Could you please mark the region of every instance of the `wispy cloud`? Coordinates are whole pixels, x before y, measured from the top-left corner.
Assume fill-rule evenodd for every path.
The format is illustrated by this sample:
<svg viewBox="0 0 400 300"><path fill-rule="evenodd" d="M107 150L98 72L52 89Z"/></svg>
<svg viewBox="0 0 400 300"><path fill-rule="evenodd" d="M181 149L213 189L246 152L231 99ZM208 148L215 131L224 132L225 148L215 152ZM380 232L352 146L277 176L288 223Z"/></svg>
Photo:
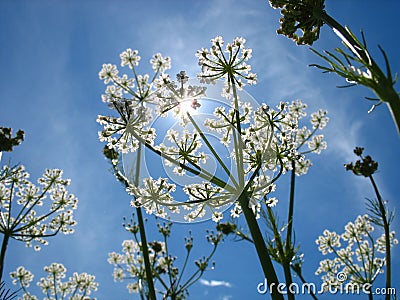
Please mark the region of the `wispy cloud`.
<svg viewBox="0 0 400 300"><path fill-rule="evenodd" d="M223 286L228 287L232 287L232 284L228 282L225 281L211 280L200 279L200 284L211 287Z"/></svg>

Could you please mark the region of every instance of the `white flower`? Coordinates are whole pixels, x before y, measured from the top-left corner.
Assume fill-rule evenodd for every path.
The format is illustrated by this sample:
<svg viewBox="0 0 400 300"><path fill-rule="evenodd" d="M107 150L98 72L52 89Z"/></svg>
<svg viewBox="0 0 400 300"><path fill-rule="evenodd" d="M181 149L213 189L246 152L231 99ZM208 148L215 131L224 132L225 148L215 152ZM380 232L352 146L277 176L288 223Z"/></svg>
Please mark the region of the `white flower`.
<svg viewBox="0 0 400 300"><path fill-rule="evenodd" d="M382 234L377 240L376 242L377 246L377 251L381 252L382 253L386 253L386 241L385 234ZM395 237L395 232L393 231L389 233L390 247L394 247L393 246L398 244L398 240Z"/></svg>
<svg viewBox="0 0 400 300"><path fill-rule="evenodd" d="M66 234L73 232L73 227L76 223L73 217L73 212L77 207L77 198L73 195L68 193L67 188L71 180L62 178L63 171L59 169L47 169L41 178L38 179L39 186L28 181L29 175L25 170L23 166L13 167L5 166L2 171L4 175L0 183L0 200L2 208L0 222L0 227L12 229L9 235L19 241L25 242L26 246L33 247L36 252L41 249L40 245L48 245L47 238L53 236L59 232ZM11 206L13 211L9 212ZM7 203L3 201L7 199Z"/></svg>
<svg viewBox="0 0 400 300"><path fill-rule="evenodd" d="M307 115L305 111L307 107L307 105L300 100L299 99L296 101L292 101L291 105L288 106L289 109L289 113L290 117L298 119L302 119L301 118L306 116Z"/></svg>
<svg viewBox="0 0 400 300"><path fill-rule="evenodd" d="M268 199L264 202L268 205L267 206L271 207L275 207L278 202L278 199L275 197L269 197L271 198L266 198Z"/></svg>
<svg viewBox="0 0 400 300"><path fill-rule="evenodd" d="M165 208L174 213L179 213L179 208L174 201L173 197L171 196L171 192L175 191L175 184L169 184L167 179L161 178L155 180L151 178L144 178L143 181L143 187L137 187L133 185L130 185L127 190L130 194L135 196L135 199L131 201L131 206L136 207L144 207L147 213L156 215L164 218L166 213Z"/></svg>
<svg viewBox="0 0 400 300"><path fill-rule="evenodd" d="M317 275L325 273L322 278L327 287L335 286L338 284L337 279L337 275L339 271L347 275L346 280L351 284L361 285L367 283L372 284L378 275L383 272L383 267L386 262L386 257L379 257L379 252L386 253L385 238L384 234L375 241L372 235L374 228L371 224L368 215L358 216L354 222L349 222L345 227L345 231L341 236L342 240L347 242L347 246L340 249L339 235L330 232L325 229L324 236L319 237L316 244L320 244L319 249L324 255L331 253L336 257L332 260L328 259L320 262L320 266L316 272ZM394 231L391 234L391 245L398 243L394 238ZM345 283L342 280L340 284Z"/></svg>
<svg viewBox="0 0 400 300"><path fill-rule="evenodd" d="M327 115L327 111L321 110L321 109L311 114L311 119L310 121L313 126L314 129L319 128L319 129L323 129L326 126L329 119L326 115Z"/></svg>
<svg viewBox="0 0 400 300"><path fill-rule="evenodd" d="M321 152L321 150L323 150L327 148L327 144L324 140L323 142L323 135L314 135L312 138L312 140L308 142L308 146L310 150L318 154L322 153Z"/></svg>
<svg viewBox="0 0 400 300"><path fill-rule="evenodd" d="M150 60L153 70L157 71L162 72L171 68L171 61L170 57L166 57L164 58L161 53L157 53L155 54L154 54L152 59Z"/></svg>
<svg viewBox="0 0 400 300"><path fill-rule="evenodd" d="M10 273L10 277L14 280L11 282L15 285L19 284L21 287L25 287L25 288L29 287L31 281L32 283L34 276L30 271L25 269L23 266L19 266L16 271Z"/></svg>
<svg viewBox="0 0 400 300"><path fill-rule="evenodd" d="M221 220L223 219L223 215L222 212L215 212L217 213L213 213L212 216L212 220L217 223Z"/></svg>
<svg viewBox="0 0 400 300"><path fill-rule="evenodd" d="M187 123L187 114L201 107L200 99L205 96L206 87L189 85L188 81L189 77L187 76L185 71L182 71L177 74L178 83L171 81L168 75L164 74L160 75L155 84L159 89L157 94L158 102L157 100L158 114L165 117L169 111L173 109L174 115L183 118Z"/></svg>
<svg viewBox="0 0 400 300"><path fill-rule="evenodd" d="M231 212L231 216L232 218L236 218L240 217L241 213L242 215L242 210L240 205L239 203L235 203L234 207L232 208L230 212Z"/></svg>
<svg viewBox="0 0 400 300"><path fill-rule="evenodd" d="M107 84L115 79L118 73L118 71L116 65L108 64L103 64L101 71L99 73L99 78L102 80L104 80L104 83Z"/></svg>
<svg viewBox="0 0 400 300"><path fill-rule="evenodd" d="M141 58L138 54L138 52L137 50L133 50L129 48L120 54L121 61L121 65L122 67L128 64L129 68L133 69L134 66L138 66L139 62Z"/></svg>
<svg viewBox="0 0 400 300"><path fill-rule="evenodd" d="M340 236L335 232L331 232L325 229L323 232L323 236L318 236L320 237L316 240L316 244L319 245L318 250L322 252L323 255L326 255L328 253L332 253L334 247L339 247L341 246L340 241Z"/></svg>
<svg viewBox="0 0 400 300"><path fill-rule="evenodd" d="M206 160L206 156L203 152L199 151L202 146L200 135L197 133L192 133L186 130L180 133L172 129L167 131L166 137L169 142L168 144L172 144L171 146L162 144L156 147L165 154L174 159L181 164L188 164L193 166L196 165L196 169L199 163L204 164ZM173 171L178 174L182 175L185 174L185 170L182 167L172 163L171 161L166 159L165 162L167 166L172 166L174 167Z"/></svg>
<svg viewBox="0 0 400 300"><path fill-rule="evenodd" d="M202 68L202 72L198 74L199 79L204 82L210 82L222 77L224 78L227 85L225 92L226 95L230 95L231 91L231 84L234 82L237 88L240 89L245 85L240 79L245 79L248 84L256 84L257 80L256 74L250 73L252 67L245 62L251 58L251 49L244 48L245 42L245 38L235 38L232 43L227 43L225 49L223 49L224 42L221 36L218 36L211 40L212 46L210 50L203 48L197 51L196 56L199 60L199 64Z"/></svg>

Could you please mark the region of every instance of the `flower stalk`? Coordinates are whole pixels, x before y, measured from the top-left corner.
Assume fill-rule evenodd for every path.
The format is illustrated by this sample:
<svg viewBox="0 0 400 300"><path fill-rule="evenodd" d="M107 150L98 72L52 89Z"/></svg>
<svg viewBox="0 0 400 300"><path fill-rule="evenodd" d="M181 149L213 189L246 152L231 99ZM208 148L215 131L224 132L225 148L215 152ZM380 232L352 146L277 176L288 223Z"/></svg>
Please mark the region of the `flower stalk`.
<svg viewBox="0 0 400 300"><path fill-rule="evenodd" d="M386 290L390 290L391 286L391 277L392 273L391 262L391 250L390 227L390 221L388 218L388 213L378 188L372 175L372 173L369 178L375 192L379 206L379 210L380 216L382 220L384 232L385 240L386 262L386 282L385 286ZM385 300L390 300L390 295L385 295Z"/></svg>
<svg viewBox="0 0 400 300"><path fill-rule="evenodd" d="M389 212L374 179L373 175L378 169L378 163L373 160L369 155L363 157L363 152L364 148L360 147L355 147L354 153L361 159L354 163L346 164L346 170L351 170L356 175L365 177L369 179L373 188L374 192L376 196L376 200L369 200L368 209L371 214L371 221L384 229L384 250L386 257L385 261L386 269L386 275L385 286L386 290L390 290L391 286L391 277L392 273L391 262L391 253L392 241L394 244L393 237L394 233L391 234L390 229L390 225L394 216L392 212ZM386 295L384 300L389 300L391 295Z"/></svg>
<svg viewBox="0 0 400 300"><path fill-rule="evenodd" d="M9 234L4 234L3 237L1 249L0 258L0 282L2 282L2 278L3 274L4 265L6 253L8 242L10 237Z"/></svg>
<svg viewBox="0 0 400 300"><path fill-rule="evenodd" d="M382 103L386 103L391 114L399 135L400 133L400 98L399 93L395 90L394 85L397 81L397 76L393 78L388 58L384 50L379 46L385 61L386 75L369 53L363 33L362 35L362 42L351 32L349 28L343 26L327 13L325 10L324 0L269 0L270 3L273 8L281 9L282 18L280 19L281 27L277 32L290 38L300 45L306 44L311 45L319 38L320 28L326 23L338 35L351 54L345 52L339 48L334 49L345 59L345 63L336 55L326 50L327 57L312 49L311 50L330 64L330 67L326 67L315 64L310 65L319 68L328 73L335 73L344 78L353 86L357 84L365 86L372 90L377 97L377 99L365 98L369 100L379 101L377 104L373 105L371 111L378 105ZM302 31L302 36L298 36L298 31Z"/></svg>
<svg viewBox="0 0 400 300"><path fill-rule="evenodd" d="M278 300L278 299L282 300L284 299L282 294L278 292L277 288L279 283L270 255L265 243L263 236L261 232L257 221L253 212L249 207L249 200L244 191L240 196L238 200L241 206L248 226L251 234L252 239L256 249L258 257L266 279L268 283L272 288L270 291L273 300Z"/></svg>
<svg viewBox="0 0 400 300"><path fill-rule="evenodd" d="M385 52L381 47L379 47L385 59L387 74L385 74L367 50L365 40L363 44L353 35L349 29L344 27L338 22L323 10L319 15L322 21L335 31L339 32L345 45L357 56L358 56L363 65L367 67L371 74L375 82L368 84L363 84L372 89L375 94L376 94L380 101L386 103L391 114L397 130L400 135L400 100L399 93L393 88L398 78L392 78L392 75L389 62Z"/></svg>

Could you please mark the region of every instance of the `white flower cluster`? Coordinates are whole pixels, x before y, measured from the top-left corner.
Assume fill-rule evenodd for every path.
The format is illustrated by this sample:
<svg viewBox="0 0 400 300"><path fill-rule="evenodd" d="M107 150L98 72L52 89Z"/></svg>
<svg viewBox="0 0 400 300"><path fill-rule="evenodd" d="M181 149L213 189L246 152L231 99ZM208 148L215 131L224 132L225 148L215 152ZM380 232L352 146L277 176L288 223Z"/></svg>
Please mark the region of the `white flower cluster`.
<svg viewBox="0 0 400 300"><path fill-rule="evenodd" d="M306 158L306 154L313 153L319 154L328 147L323 135L317 135L316 132L324 128L329 120L327 116L327 111L319 110L311 114L310 123L312 128L302 125L303 120L307 115L306 111L307 105L300 100L289 102L281 102L274 110L264 105L258 110L255 117L256 123L256 128L263 128L272 122L274 131L273 138L273 143L277 149L278 157L280 161L277 163L283 168L283 172L293 169L293 163L297 175L306 174L308 170L312 165L310 160ZM305 144L308 148L304 149Z"/></svg>
<svg viewBox="0 0 400 300"><path fill-rule="evenodd" d="M122 253L111 252L109 255L108 262L114 266L114 271L113 273L114 281L134 280L134 282L129 282L127 286L129 293L143 293L144 286L146 281L146 275L144 263L144 259L142 255L141 244L131 240L124 240L122 243ZM157 272L159 274L164 274L173 269L172 265L176 258L177 257L166 256L165 242L151 242L148 247L150 263Z"/></svg>
<svg viewBox="0 0 400 300"><path fill-rule="evenodd" d="M383 273L383 268L386 262L384 257L380 257L377 252L386 254L385 237L383 233L375 242L372 233L375 230L371 223L368 215L358 216L354 222L349 222L345 227L345 232L340 235L325 229L322 235L316 241L319 251L324 255L333 254L335 259L326 259L320 262L320 265L316 272L316 276L322 274L322 279L327 289L330 287L338 287L345 284L362 286L361 285L367 283L373 283L379 273ZM390 233L391 246L398 244L398 240L394 238L395 232ZM339 273L346 274L346 280L341 280ZM348 244L342 248L342 241Z"/></svg>
<svg viewBox="0 0 400 300"><path fill-rule="evenodd" d="M104 130L99 133L99 139L108 143L108 147L125 153L136 150L139 144L138 137L151 144L155 137L155 130L148 126L153 117L151 108L146 105L156 102L156 94L155 81L158 75L171 67L170 57L164 57L159 53L155 54L150 62L155 73L151 80L148 74L144 75L137 74L135 67L139 66L140 57L137 50L128 49L120 54L122 68L127 65L132 71L132 78L125 74L118 76L119 72L116 65L108 64L104 64L99 74L99 78L106 84L112 83L107 86L105 93L102 97L103 102L107 102L110 107L118 113L118 117L98 115L97 121L104 126Z"/></svg>
<svg viewBox="0 0 400 300"><path fill-rule="evenodd" d="M174 112L174 117L178 117L182 119L182 124L184 125L188 122L186 114L192 110L195 110L201 107L200 99L206 96L206 87L193 85L189 84L189 77L187 76L185 71L182 71L177 74L177 82L171 81L171 80L168 74L162 74L156 81L156 85L158 89L157 94L158 100L157 105L158 115L165 117L170 110Z"/></svg>
<svg viewBox="0 0 400 300"><path fill-rule="evenodd" d="M212 118L204 119L193 117L188 109L187 102L192 110L200 108L206 96L206 87L191 85L187 75L183 70L178 74L176 83L164 71L170 68L170 59L157 54L151 61L155 73L150 80L148 75L140 76L135 72L140 60L137 51L127 50L121 54L121 66L129 66L133 73L133 78L129 79L126 75L120 77L116 66L105 63L98 76L107 84L111 82L102 98L110 107L118 112L118 117L99 116L98 121L106 127L100 134L100 140L108 142L108 147L124 152L135 151L140 143L164 159L166 166L179 175L194 175L200 180L194 183L192 181L182 188L188 200L179 202L174 199L175 185L164 178L146 178L138 186L131 186L126 190L136 198L130 204L136 207L143 206L147 212L166 218L168 212L181 213L180 206L187 212L184 216L185 221L201 220L209 213L214 221L219 222L223 217L222 212L242 195L247 197L249 206L257 216L265 195L275 190L273 173L279 170L279 174L294 168L297 175L306 173L311 164L305 155L312 152L318 154L328 146L322 136L315 133L326 126L328 119L326 111L320 110L310 115L311 128L300 127L301 121L306 115L306 105L299 100L291 103L280 103L275 111L264 105L257 107L247 101L242 101L240 91L244 84L243 79L249 84L256 84L256 74L250 73L251 67L247 62L251 58L252 50L245 47L245 39L236 37L232 43L225 44L221 37L211 40L212 45L210 49L200 49L197 54L202 71L198 76L203 83L214 82L221 77L226 81L221 93L231 100L216 108ZM156 128L153 121L156 117L165 116L171 110L184 121L179 123L180 127L166 130L164 142L155 145ZM206 169L209 157L218 163L217 171ZM239 216L242 210L237 202L231 212L231 216ZM218 152L221 147L228 148L230 162ZM221 144L212 142L207 138L208 134L219 137ZM272 206L276 204L275 198L266 204Z"/></svg>
<svg viewBox="0 0 400 300"><path fill-rule="evenodd" d="M227 43L223 49L224 42L221 36L218 36L211 40L212 45L211 49L203 48L197 51L196 55L199 60L199 64L202 68L202 72L197 75L199 79L204 82L211 82L221 78L225 78L225 88L222 94L228 98L230 98L233 92L231 89L232 85L236 85L238 89L242 89L245 85L242 79L246 80L247 83L251 85L257 83L257 78L256 74L250 72L252 67L246 63L252 56L252 49L245 48L245 39L241 37L235 38L232 43Z"/></svg>
<svg viewBox="0 0 400 300"><path fill-rule="evenodd" d="M200 137L198 133L192 133L186 130L181 133L173 129L169 129L166 134L166 138L170 145L160 144L157 148L158 150L172 158L181 165L177 165L168 160L165 161L167 166L173 167L174 173L181 175L185 175L185 171L182 167L182 165L189 164L194 165L205 164L207 158L204 152L199 152L199 149L203 146Z"/></svg>
<svg viewBox="0 0 400 300"><path fill-rule="evenodd" d="M136 197L131 202L131 207L143 207L149 215L154 213L157 216L165 218L167 214L166 207L170 211L174 213L179 213L179 206L176 205L171 194L176 188L174 184L169 184L167 179L160 178L157 180L150 178L145 178L143 181L143 185L139 188L132 184L127 189L128 193Z"/></svg>
<svg viewBox="0 0 400 300"><path fill-rule="evenodd" d="M95 276L85 273L78 274L75 271L68 281L62 281L66 276L66 269L61 263L53 263L50 265L44 267L44 270L48 275L40 280L37 284L49 300L56 299L65 299L67 298L73 300L90 300L95 298L90 297L92 291L96 291L98 287L98 283L95 282ZM22 298L18 299L31 300L37 300L38 298L30 293L27 289L32 281L34 276L31 272L21 266L15 271L10 273L10 276L14 285L19 285L22 289L24 293Z"/></svg>
<svg viewBox="0 0 400 300"><path fill-rule="evenodd" d="M25 170L23 166L12 167L4 166L1 171L0 182L0 232L6 235L10 238L25 242L28 247L34 245L34 250L40 250L40 244L47 245L46 237L53 236L59 232L69 234L74 232L73 226L77 224L73 217L73 212L77 207L78 200L73 194L69 194L66 188L70 184L70 180L62 178L63 171L58 169L46 170L42 177L38 179L39 187L28 180L29 175Z"/></svg>

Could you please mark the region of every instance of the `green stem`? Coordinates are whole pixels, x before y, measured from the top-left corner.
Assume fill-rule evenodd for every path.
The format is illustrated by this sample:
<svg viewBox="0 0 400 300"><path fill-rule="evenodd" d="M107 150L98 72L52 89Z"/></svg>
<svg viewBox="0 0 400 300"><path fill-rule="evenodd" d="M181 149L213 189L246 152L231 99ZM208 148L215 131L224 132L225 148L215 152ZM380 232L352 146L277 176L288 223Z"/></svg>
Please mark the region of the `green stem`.
<svg viewBox="0 0 400 300"><path fill-rule="evenodd" d="M149 257L149 253L144 224L142 212L141 208L137 206L136 210L138 221L140 235L143 255L146 275L146 279L148 286L149 293L148 297L152 300L156 300L156 296L153 279L151 266ZM135 186L138 186L140 174L140 168L141 154L142 146L140 142L139 144L137 156L136 170L135 179L135 183L134 181Z"/></svg>
<svg viewBox="0 0 400 300"><path fill-rule="evenodd" d="M373 300L373 293L371 291L371 287L368 288L369 293L368 294L368 298L369 300ZM389 297L391 296L387 295L385 296L389 296Z"/></svg>
<svg viewBox="0 0 400 300"><path fill-rule="evenodd" d="M242 192L238 200L241 206L243 212L251 234L264 274L269 286L271 295L273 300L284 300L282 294L278 292L277 288L279 283L269 252L267 248L255 216L253 212L249 207L249 199L246 192Z"/></svg>
<svg viewBox="0 0 400 300"><path fill-rule="evenodd" d="M296 174L295 173L295 162L293 159L291 163L292 165L290 190L289 205L287 225L287 231L285 247L285 256L282 262L285 276L286 284L289 288L292 284L291 265L290 265L292 258L292 239L293 225L294 203L295 179ZM288 299L295 299L294 294L289 291L288 294Z"/></svg>
<svg viewBox="0 0 400 300"><path fill-rule="evenodd" d="M297 275L303 284L304 285L308 284L308 283L304 278L301 273L302 272L300 272L293 268L294 271ZM315 294L313 290L310 287L309 292L311 296L314 300L318 300L318 299Z"/></svg>
<svg viewBox="0 0 400 300"><path fill-rule="evenodd" d="M390 232L390 228L389 221L387 218L387 211L383 202L383 200L381 196L377 186L372 176L370 174L369 178L373 186L379 204L379 208L381 215L383 223L384 230L385 236L386 258L386 291L389 291L391 287L391 255ZM390 300L390 295L389 293L385 295L385 300Z"/></svg>
<svg viewBox="0 0 400 300"><path fill-rule="evenodd" d="M156 300L155 288L154 287L152 272L150 263L149 254L147 243L143 218L141 209L140 207L136 208L140 235L142 247L143 256L144 260L146 276L146 280L148 285L149 293L149 299L154 300Z"/></svg>
<svg viewBox="0 0 400 300"><path fill-rule="evenodd" d="M221 166L232 181L232 182L237 188L237 184L235 179L225 164L206 137L189 112L187 112L187 115L193 125L197 131L200 135L203 140L206 144L209 149L220 164Z"/></svg>
<svg viewBox="0 0 400 300"><path fill-rule="evenodd" d="M140 136L134 131L129 132L141 143L147 148L156 154L187 171L204 179L211 182L220 187L224 188L230 192L234 192L236 190L232 186L227 183L216 176L199 167L198 171L184 164L179 162L173 158L166 154L155 148L149 143L147 142Z"/></svg>
<svg viewBox="0 0 400 300"><path fill-rule="evenodd" d="M4 233L1 250L0 257L0 282L2 282L2 277L4 269L4 264L5 258L8 242L10 237L8 233Z"/></svg>
<svg viewBox="0 0 400 300"><path fill-rule="evenodd" d="M57 274L53 273L53 284L54 282L53 288L54 292L55 300L58 300L57 289L57 284L56 275Z"/></svg>
<svg viewBox="0 0 400 300"><path fill-rule="evenodd" d="M282 242L281 237L277 224L276 219L271 208L267 206L267 215L269 219L270 225L272 228L276 245L279 255L279 261L283 267L285 279L286 286L288 291L287 290L288 299L294 300L294 294L292 293L290 288L293 283L291 273L291 266L290 262L292 258L290 253L292 248L286 249L289 247L284 247Z"/></svg>
<svg viewBox="0 0 400 300"><path fill-rule="evenodd" d="M356 50L359 49L358 43L348 31L338 22L328 14L324 11L323 11L318 14L319 18L326 24L333 29L334 29L341 33L346 39ZM362 58L362 59L366 61L370 60L370 58L366 56L364 52L360 51L358 53Z"/></svg>
<svg viewBox="0 0 400 300"><path fill-rule="evenodd" d="M294 300L295 298L294 293L292 293L292 289L291 288L293 284L291 272L290 262L286 261L288 260L286 258L285 261L282 262L284 273L287 290L287 292L288 300Z"/></svg>
<svg viewBox="0 0 400 300"><path fill-rule="evenodd" d="M176 287L178 288L182 278L184 272L186 268L190 253L191 249L187 250L187 252L184 263L179 276L178 280L176 282Z"/></svg>
<svg viewBox="0 0 400 300"><path fill-rule="evenodd" d="M237 140L235 144L235 149L238 151L236 159L237 162L239 186L243 188L245 182L244 178L243 161L243 144L241 134L242 134L241 127L238 98L236 87L233 75L232 75L230 79L233 93L234 101L234 105L236 121L236 127L237 131L233 130L233 135L237 134Z"/></svg>
<svg viewBox="0 0 400 300"><path fill-rule="evenodd" d="M375 93L380 99L381 101L386 102L395 124L398 132L400 135L400 98L398 93L394 89L392 80L390 70L387 78L376 62L372 58L367 56L365 52L361 50L357 52L364 61L370 61L371 69L373 69L373 72L377 79L377 87L373 89ZM357 50L360 48L359 44L347 30L339 23L324 11L319 13L318 17L331 28L336 30L341 33L352 46ZM387 65L388 67L388 63L386 60Z"/></svg>
<svg viewBox="0 0 400 300"><path fill-rule="evenodd" d="M398 94L391 88L390 92L393 94L393 97L389 97L387 98L387 102L388 108L396 125L397 130L400 134L400 99Z"/></svg>
<svg viewBox="0 0 400 300"><path fill-rule="evenodd" d="M288 251L291 246L292 240L293 223L294 205L295 180L296 175L295 172L295 162L293 159L291 163L292 164L291 177L289 205L288 218L287 222L288 226L287 228L286 245L286 251Z"/></svg>

